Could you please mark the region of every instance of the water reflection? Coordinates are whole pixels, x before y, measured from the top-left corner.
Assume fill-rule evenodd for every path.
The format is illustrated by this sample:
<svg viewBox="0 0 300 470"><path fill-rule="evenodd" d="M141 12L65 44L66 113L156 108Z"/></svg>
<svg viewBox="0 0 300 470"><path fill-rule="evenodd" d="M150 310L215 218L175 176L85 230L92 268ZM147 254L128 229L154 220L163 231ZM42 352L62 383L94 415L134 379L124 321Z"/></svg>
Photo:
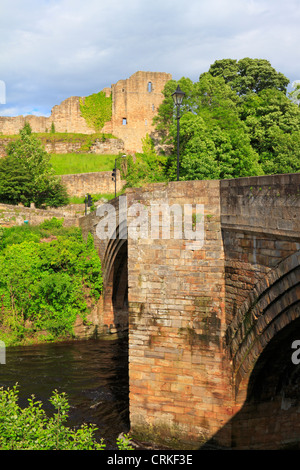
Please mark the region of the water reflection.
<svg viewBox="0 0 300 470"><path fill-rule="evenodd" d="M104 437L108 449L116 448L115 441L118 434L129 430L128 375L128 345L126 339L109 341L101 339L98 340L79 341L31 346L6 348L6 365L0 364L0 386L11 387L18 381L19 387L20 406L27 406L27 400L33 393L37 399L42 401L47 412L51 413L53 409L49 401L52 392L55 388L60 392L66 392L71 406L70 413L69 425L76 426L84 423L94 423L99 429L97 436Z"/></svg>

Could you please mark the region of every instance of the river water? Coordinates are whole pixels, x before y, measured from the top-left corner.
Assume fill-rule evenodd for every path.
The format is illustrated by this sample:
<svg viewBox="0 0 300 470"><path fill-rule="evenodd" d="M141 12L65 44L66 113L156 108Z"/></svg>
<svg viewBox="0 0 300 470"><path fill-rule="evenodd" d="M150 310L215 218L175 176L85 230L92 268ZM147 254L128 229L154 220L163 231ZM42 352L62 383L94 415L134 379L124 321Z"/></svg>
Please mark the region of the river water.
<svg viewBox="0 0 300 470"><path fill-rule="evenodd" d="M36 399L43 402L45 411L51 415L53 408L49 402L53 389L67 394L70 407L68 425L76 427L84 423L94 423L99 430L96 435L97 438L104 437L107 449L116 449L116 438L120 433L129 431L128 364L128 347L127 340L123 339L107 340L102 339L83 341L77 341L18 347L7 347L6 352L6 364L0 364L0 387L12 387L17 381L19 385L19 406L27 406L27 400L33 393Z"/></svg>

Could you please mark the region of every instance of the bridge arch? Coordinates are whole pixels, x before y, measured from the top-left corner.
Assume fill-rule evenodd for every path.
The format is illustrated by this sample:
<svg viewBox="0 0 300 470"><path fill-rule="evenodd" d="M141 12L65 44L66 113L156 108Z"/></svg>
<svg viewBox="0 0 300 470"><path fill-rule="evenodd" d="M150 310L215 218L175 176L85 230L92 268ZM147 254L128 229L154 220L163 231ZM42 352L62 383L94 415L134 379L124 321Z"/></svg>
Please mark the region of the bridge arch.
<svg viewBox="0 0 300 470"><path fill-rule="evenodd" d="M236 403L242 404L249 394L255 381L252 372L266 348L282 330L300 318L300 249L281 262L273 269L257 284L247 300L243 304L226 331L226 345L229 357L232 362L234 388ZM255 370L261 370L263 366L263 360Z"/></svg>
<svg viewBox="0 0 300 470"><path fill-rule="evenodd" d="M127 330L128 326L128 253L127 230L127 224L126 220L122 220L116 227L109 237L104 251L102 264L104 276L103 283L103 320L111 332L115 331L120 332ZM117 209L116 214L116 220L119 220Z"/></svg>

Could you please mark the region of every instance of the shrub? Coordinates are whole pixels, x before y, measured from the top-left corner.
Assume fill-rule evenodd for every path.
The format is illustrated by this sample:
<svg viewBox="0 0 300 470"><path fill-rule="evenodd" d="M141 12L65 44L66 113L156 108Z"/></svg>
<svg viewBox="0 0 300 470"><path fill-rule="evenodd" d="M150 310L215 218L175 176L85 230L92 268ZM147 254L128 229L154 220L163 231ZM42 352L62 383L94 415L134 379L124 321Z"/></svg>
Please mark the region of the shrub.
<svg viewBox="0 0 300 470"><path fill-rule="evenodd" d="M49 401L53 406L55 411L52 417L48 417L42 407L42 402L36 400L33 394L28 400L28 406L22 409L18 404L18 386L17 384L11 389L0 388L0 450L104 450L106 446L102 438L98 443L95 437L96 426L93 424L82 424L80 428L76 430L72 429L66 425L69 409L68 396L64 393L59 394L55 389ZM126 440L121 441L117 439L117 445L120 450L132 450L130 444L130 440L126 435Z"/></svg>

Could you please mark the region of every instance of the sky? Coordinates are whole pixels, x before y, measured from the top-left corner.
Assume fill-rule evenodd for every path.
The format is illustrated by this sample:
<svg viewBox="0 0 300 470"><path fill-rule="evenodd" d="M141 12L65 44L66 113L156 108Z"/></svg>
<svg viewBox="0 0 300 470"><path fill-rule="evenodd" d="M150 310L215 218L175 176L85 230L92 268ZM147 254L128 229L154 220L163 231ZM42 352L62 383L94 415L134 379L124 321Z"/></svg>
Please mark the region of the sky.
<svg viewBox="0 0 300 470"><path fill-rule="evenodd" d="M186 76L195 82L217 60L228 58L239 60L245 57L267 59L276 70L284 74L292 83L300 78L300 0L195 0L181 1L175 0L0 0L0 116L14 116L31 114L49 116L52 108L70 96L87 96L130 76L137 71L168 72L176 80Z"/></svg>

